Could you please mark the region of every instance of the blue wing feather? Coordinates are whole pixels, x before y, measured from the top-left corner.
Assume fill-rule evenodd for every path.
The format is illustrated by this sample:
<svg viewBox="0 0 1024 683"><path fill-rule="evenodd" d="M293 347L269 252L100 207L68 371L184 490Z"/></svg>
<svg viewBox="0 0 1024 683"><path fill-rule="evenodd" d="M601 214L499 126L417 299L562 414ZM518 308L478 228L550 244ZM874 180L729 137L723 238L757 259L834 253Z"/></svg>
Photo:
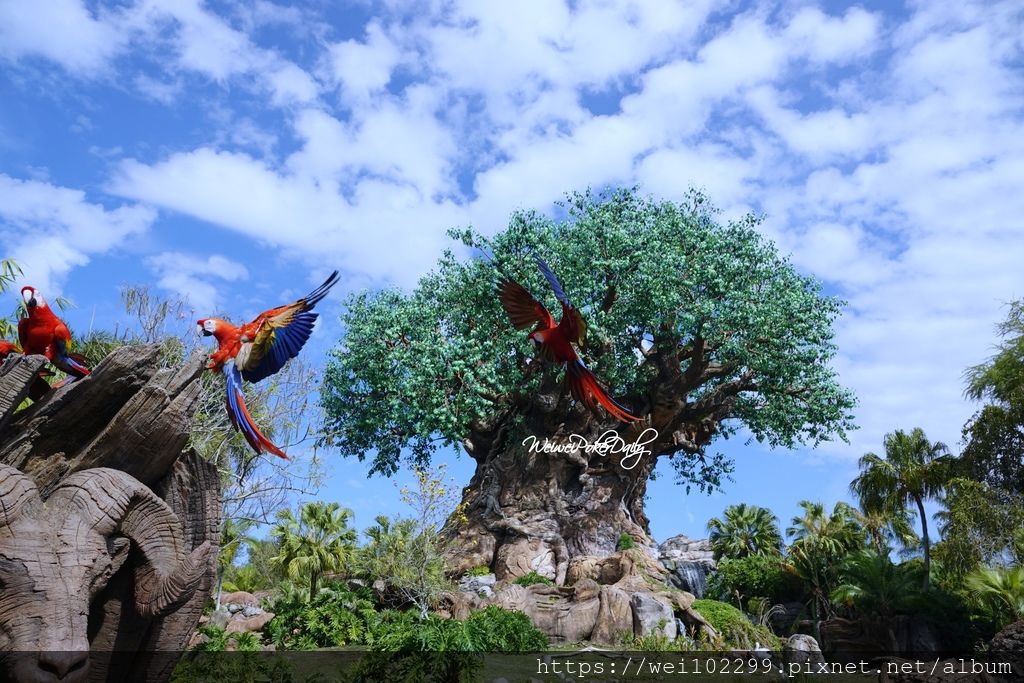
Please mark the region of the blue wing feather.
<svg viewBox="0 0 1024 683"><path fill-rule="evenodd" d="M249 443L255 447L259 442L258 438L249 421L245 419L239 404L240 396L242 396L242 379L234 362L230 361L224 364L222 371L225 377L228 414L236 430L240 431Z"/></svg>
<svg viewBox="0 0 1024 683"><path fill-rule="evenodd" d="M245 380L255 383L277 372L292 358L296 357L311 335L318 314L308 311L296 315L291 323L274 331L274 339L269 350L254 368L242 371L241 375Z"/></svg>
<svg viewBox="0 0 1024 683"><path fill-rule="evenodd" d="M55 351L53 364L60 369L71 376L72 380L81 378L90 374L90 370L70 356L67 351L66 345L62 339L57 339L53 342Z"/></svg>
<svg viewBox="0 0 1024 683"><path fill-rule="evenodd" d="M534 257L540 270L548 281L559 302L565 305L570 306L569 300L556 276L547 264L534 252Z"/></svg>

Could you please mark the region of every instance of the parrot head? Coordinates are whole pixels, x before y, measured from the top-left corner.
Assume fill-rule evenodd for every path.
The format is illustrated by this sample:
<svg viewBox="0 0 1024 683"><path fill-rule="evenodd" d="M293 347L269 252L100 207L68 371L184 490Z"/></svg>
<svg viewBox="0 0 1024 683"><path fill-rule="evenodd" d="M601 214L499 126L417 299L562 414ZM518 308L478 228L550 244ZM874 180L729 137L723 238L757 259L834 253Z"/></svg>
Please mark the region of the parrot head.
<svg viewBox="0 0 1024 683"><path fill-rule="evenodd" d="M197 332L204 336L213 336L217 329L217 319L201 319L197 321Z"/></svg>
<svg viewBox="0 0 1024 683"><path fill-rule="evenodd" d="M543 332L539 330L533 332L528 335L528 338L534 345L538 347L544 343Z"/></svg>
<svg viewBox="0 0 1024 683"><path fill-rule="evenodd" d="M38 306L45 306L46 304L42 295L32 286L24 286L21 291L22 297L25 304L30 311Z"/></svg>

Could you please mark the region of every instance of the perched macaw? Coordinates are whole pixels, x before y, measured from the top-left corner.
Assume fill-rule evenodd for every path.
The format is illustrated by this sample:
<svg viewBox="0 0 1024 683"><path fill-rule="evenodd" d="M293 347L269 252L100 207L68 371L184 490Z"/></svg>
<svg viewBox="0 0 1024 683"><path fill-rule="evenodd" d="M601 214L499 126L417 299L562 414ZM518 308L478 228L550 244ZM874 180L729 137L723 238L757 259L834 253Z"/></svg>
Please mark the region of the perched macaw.
<svg viewBox="0 0 1024 683"><path fill-rule="evenodd" d="M4 362L9 357L11 353L19 353L21 352L17 345L7 340L0 340L0 363Z"/></svg>
<svg viewBox="0 0 1024 683"><path fill-rule="evenodd" d="M18 323L19 340L24 353L28 355L35 354L44 355L54 366L68 374L71 381L90 375L90 370L85 366L83 357L69 354L72 340L70 332L66 324L54 314L47 304L41 293L32 286L24 286L21 291L27 313Z"/></svg>
<svg viewBox="0 0 1024 683"><path fill-rule="evenodd" d="M242 389L242 379L255 383L279 371L286 362L298 354L310 336L318 314L310 312L338 280L338 272L334 271L322 285L305 297L290 304L265 311L249 323L238 327L223 319L209 318L197 320L198 331L205 336L213 336L218 342L218 349L210 355L206 368L223 373L226 382L227 410L233 425L257 453L269 452L287 459L287 455L260 432L248 411Z"/></svg>
<svg viewBox="0 0 1024 683"><path fill-rule="evenodd" d="M516 329L522 330L535 326L528 337L535 345L540 355L551 363L565 363L566 371L565 381L573 397L595 413L598 403L613 417L622 422L636 421L642 419L631 414L622 406L610 397L578 355L573 345L585 348L586 324L578 309L571 304L556 277L547 264L535 253L534 258L562 306L562 316L557 325L550 312L519 283L507 277L502 278L498 284L498 295L505 310Z"/></svg>

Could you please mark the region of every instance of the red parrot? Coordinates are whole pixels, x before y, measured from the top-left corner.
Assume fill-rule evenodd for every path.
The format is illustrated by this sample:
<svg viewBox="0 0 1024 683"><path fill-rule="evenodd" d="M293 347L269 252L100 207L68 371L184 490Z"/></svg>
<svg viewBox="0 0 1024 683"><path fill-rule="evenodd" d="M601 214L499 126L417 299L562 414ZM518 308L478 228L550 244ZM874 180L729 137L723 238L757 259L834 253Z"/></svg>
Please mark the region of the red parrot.
<svg viewBox="0 0 1024 683"><path fill-rule="evenodd" d="M640 420L609 396L576 352L574 345L584 347L586 331L586 324L579 311L569 301L554 273L542 259L535 254L534 258L562 306L562 316L557 325L550 312L521 285L506 276L498 284L498 295L505 310L516 329L522 330L536 325L528 337L535 345L542 356L550 362L566 364L566 383L573 397L595 413L598 402L613 417L622 422L630 422Z"/></svg>
<svg viewBox="0 0 1024 683"><path fill-rule="evenodd" d="M0 363L4 362L8 358L11 353L20 353L20 349L14 343L7 340L0 340Z"/></svg>
<svg viewBox="0 0 1024 683"><path fill-rule="evenodd" d="M310 312L338 280L338 271L334 271L322 285L305 297L290 304L265 311L249 323L238 327L225 320L214 318L197 320L198 331L205 336L212 336L218 341L218 348L210 357L207 368L223 373L226 382L228 414L236 430L240 431L256 453L270 452L287 460L287 455L260 432L248 411L242 390L242 379L255 383L279 371L288 360L297 356L312 332L318 314Z"/></svg>
<svg viewBox="0 0 1024 683"><path fill-rule="evenodd" d="M83 363L84 359L80 356L72 356L69 352L71 345L71 334L66 324L56 316L46 303L41 293L31 286L24 286L21 291L28 315L19 320L18 328L20 344L26 355L38 354L43 355L55 366L69 375L72 381L89 375L90 371Z"/></svg>

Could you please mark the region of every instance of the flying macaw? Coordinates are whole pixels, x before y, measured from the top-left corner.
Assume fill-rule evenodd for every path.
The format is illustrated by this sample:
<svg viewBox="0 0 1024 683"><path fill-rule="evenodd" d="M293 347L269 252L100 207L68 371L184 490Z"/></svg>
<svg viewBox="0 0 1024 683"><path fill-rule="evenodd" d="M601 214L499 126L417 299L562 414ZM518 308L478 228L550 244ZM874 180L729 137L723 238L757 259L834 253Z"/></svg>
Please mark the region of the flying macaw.
<svg viewBox="0 0 1024 683"><path fill-rule="evenodd" d="M287 455L260 432L248 411L242 389L242 379L254 383L278 372L288 360L297 356L312 332L317 313L310 312L340 278L335 270L322 285L305 297L290 304L265 311L248 324L237 327L225 320L214 318L197 320L198 331L205 336L213 336L218 342L218 349L210 355L206 368L223 373L226 383L227 411L233 425L257 453L270 452L287 460Z"/></svg>
<svg viewBox="0 0 1024 683"><path fill-rule="evenodd" d="M535 326L528 337L535 345L540 355L551 363L565 363L566 371L565 381L573 397L595 413L598 403L613 417L622 422L630 422L640 420L609 396L576 352L574 346L585 347L586 324L577 308L571 304L552 270L538 255L534 254L534 258L562 306L562 316L557 325L549 311L520 284L506 276L498 282L498 295L505 310L516 329L522 330Z"/></svg>
<svg viewBox="0 0 1024 683"><path fill-rule="evenodd" d="M49 371L44 369L39 372L33 379L33 381L29 388L28 396L34 401L38 401L43 396L50 391L51 387L49 383L44 379L44 375L53 374ZM0 340L0 364L6 361L11 354L20 354L23 352L18 345L7 340Z"/></svg>
<svg viewBox="0 0 1024 683"><path fill-rule="evenodd" d="M21 291L28 315L19 320L18 327L20 345L26 355L38 354L43 355L56 367L69 375L69 382L89 375L90 371L84 364L84 359L80 356L70 354L71 334L66 324L54 314L39 291L30 286L24 286Z"/></svg>

